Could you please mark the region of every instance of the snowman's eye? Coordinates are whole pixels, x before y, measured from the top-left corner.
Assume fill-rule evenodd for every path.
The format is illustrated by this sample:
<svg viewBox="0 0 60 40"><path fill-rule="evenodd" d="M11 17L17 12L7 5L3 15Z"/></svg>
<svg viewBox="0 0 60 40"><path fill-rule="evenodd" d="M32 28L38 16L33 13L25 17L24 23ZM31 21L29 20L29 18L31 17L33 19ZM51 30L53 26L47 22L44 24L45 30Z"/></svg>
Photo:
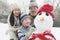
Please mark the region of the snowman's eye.
<svg viewBox="0 0 60 40"><path fill-rule="evenodd" d="M39 13L40 16L42 13Z"/></svg>
<svg viewBox="0 0 60 40"><path fill-rule="evenodd" d="M48 12L47 14L46 12L46 16L49 16Z"/></svg>

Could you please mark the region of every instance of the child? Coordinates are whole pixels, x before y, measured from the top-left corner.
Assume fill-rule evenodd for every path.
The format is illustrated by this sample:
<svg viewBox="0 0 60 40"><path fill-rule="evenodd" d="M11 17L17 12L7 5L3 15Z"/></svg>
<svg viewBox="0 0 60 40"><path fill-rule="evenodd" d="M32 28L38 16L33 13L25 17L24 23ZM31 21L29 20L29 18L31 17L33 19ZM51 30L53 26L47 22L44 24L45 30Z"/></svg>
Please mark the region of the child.
<svg viewBox="0 0 60 40"><path fill-rule="evenodd" d="M30 16L25 14L25 15L22 16L21 19L22 26L21 27L17 32L18 34L18 39L21 40L27 40L28 37L31 36L32 33L35 29L32 27L31 27L30 23L31 25L31 17Z"/></svg>

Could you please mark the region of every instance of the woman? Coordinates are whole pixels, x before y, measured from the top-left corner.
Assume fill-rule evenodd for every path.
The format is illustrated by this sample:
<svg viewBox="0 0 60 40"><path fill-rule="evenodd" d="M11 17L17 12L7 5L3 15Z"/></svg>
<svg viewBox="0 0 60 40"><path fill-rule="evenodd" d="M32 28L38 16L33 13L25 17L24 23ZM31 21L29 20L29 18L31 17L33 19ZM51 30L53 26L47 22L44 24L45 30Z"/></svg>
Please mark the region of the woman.
<svg viewBox="0 0 60 40"><path fill-rule="evenodd" d="M10 36L10 40L17 40L18 39L16 35L16 30L18 30L20 26L20 21L21 11L17 5L15 3L14 9L13 9L11 14L9 15L8 20L9 28L9 32L8 32Z"/></svg>

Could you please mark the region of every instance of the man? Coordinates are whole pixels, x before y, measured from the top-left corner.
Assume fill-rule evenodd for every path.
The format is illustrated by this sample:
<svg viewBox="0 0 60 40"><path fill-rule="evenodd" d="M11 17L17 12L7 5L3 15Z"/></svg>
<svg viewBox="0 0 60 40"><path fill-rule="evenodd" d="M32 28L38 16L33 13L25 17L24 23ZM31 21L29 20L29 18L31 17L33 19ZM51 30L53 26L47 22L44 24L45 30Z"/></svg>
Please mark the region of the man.
<svg viewBox="0 0 60 40"><path fill-rule="evenodd" d="M34 21L33 23L35 16L36 18L37 13L36 15L36 12L38 8L37 3L36 4L35 0L31 0L30 2L29 9L29 15L32 17L33 21L32 19L32 24L30 24L34 27L35 27L34 25Z"/></svg>

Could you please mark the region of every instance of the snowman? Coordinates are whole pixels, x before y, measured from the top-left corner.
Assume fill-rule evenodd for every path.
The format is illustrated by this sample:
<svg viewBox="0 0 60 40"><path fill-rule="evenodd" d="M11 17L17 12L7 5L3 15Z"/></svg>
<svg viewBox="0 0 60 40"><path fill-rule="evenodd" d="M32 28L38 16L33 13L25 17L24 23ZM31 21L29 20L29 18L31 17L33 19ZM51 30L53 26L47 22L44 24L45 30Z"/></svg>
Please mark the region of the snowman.
<svg viewBox="0 0 60 40"><path fill-rule="evenodd" d="M37 30L36 31L32 33L31 38L30 36L28 40L56 40L56 39L52 33L51 32L51 28L52 30L53 24L54 14L52 13L53 9L53 6L49 4L46 4L44 5L40 8L38 9L36 19L35 17L34 23L35 25Z"/></svg>

